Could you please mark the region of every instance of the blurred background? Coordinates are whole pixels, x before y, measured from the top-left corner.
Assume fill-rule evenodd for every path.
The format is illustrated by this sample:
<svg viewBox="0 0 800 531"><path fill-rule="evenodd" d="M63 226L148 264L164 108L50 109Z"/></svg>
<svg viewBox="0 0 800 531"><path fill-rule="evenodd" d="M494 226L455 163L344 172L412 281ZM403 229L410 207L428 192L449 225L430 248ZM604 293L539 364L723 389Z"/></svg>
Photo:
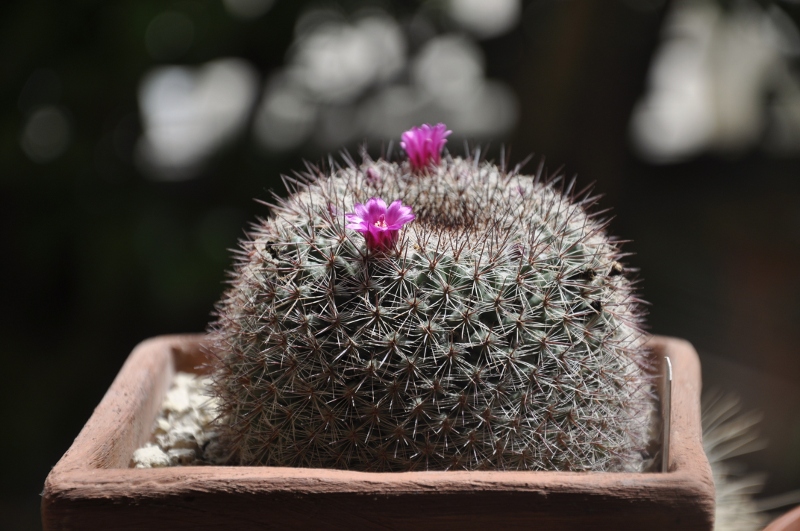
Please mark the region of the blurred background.
<svg viewBox="0 0 800 531"><path fill-rule="evenodd" d="M376 156L412 124L443 121L454 131L447 148L457 156L479 145L490 160L506 145L513 164L534 153L548 164L605 194L600 207L614 207L613 233L631 241L629 265L640 268L651 332L690 339L701 354L705 386L739 394L745 407L763 414L762 433L769 448L741 459L747 470L766 473L765 498L800 489L800 19L800 1L712 0L405 0L290 1L286 0L25 0L0 6L0 235L2 240L0 346L2 359L0 511L3 529L38 529L40 493L46 475L75 438L135 344L157 334L202 331L223 288L231 253L247 222L268 211L252 200L283 192L279 177L364 144Z"/></svg>

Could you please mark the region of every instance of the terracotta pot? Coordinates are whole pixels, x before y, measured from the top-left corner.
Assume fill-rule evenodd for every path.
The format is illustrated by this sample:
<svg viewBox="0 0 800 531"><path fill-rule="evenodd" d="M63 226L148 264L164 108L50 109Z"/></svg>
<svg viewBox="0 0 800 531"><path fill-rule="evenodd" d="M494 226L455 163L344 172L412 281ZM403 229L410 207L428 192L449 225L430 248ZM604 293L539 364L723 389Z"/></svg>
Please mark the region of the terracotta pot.
<svg viewBox="0 0 800 531"><path fill-rule="evenodd" d="M783 515L769 524L764 531L800 531L800 506Z"/></svg>
<svg viewBox="0 0 800 531"><path fill-rule="evenodd" d="M270 467L194 467L147 469L128 468L133 451L147 441L160 405L176 371L192 371L204 359L200 349L201 336L185 335L154 338L137 346L79 436L46 479L42 504L44 530L91 529L300 529L483 529L586 529L709 530L713 528L714 490L710 468L702 448L699 399L701 388L700 364L693 347L683 340L656 337L652 341L654 356L670 356L674 370L669 472L663 473L589 473L488 471L376 473Z"/></svg>

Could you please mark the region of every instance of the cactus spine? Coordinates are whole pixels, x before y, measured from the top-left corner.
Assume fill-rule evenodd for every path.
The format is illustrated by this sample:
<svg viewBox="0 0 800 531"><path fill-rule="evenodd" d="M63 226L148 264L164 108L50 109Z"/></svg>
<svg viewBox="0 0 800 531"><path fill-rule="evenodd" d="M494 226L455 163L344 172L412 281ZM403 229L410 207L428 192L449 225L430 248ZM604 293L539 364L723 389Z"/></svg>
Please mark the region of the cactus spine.
<svg viewBox="0 0 800 531"><path fill-rule="evenodd" d="M219 428L235 462L250 465L324 467L374 471L474 469L631 471L646 468L655 408L644 354L640 305L619 263L620 247L605 235L606 222L586 212L594 199L540 178L524 176L472 158L446 158L426 166L366 159L290 182L290 196L277 201L270 218L256 223L241 246L231 285L219 303L209 332L217 355L213 388L222 406ZM391 245L376 249L347 222L373 197L410 205L416 219L397 231Z"/></svg>

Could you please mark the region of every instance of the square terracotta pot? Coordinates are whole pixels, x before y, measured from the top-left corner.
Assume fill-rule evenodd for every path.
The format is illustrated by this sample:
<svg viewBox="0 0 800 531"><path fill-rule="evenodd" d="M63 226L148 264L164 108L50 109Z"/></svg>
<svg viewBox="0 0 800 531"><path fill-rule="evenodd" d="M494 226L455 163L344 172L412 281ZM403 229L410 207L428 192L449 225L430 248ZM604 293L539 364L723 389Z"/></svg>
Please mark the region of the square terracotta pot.
<svg viewBox="0 0 800 531"><path fill-rule="evenodd" d="M669 472L661 473L488 472L484 471L380 473L270 467L188 467L132 470L129 465L133 451L149 439L156 415L176 371L192 371L203 359L200 334L152 338L137 346L80 434L46 479L42 504L44 530L93 529L101 530L212 529L477 529L586 529L709 530L713 529L714 489L709 465L702 449L700 415L701 374L697 354L688 342L659 336L652 339L653 355L670 357L673 369Z"/></svg>

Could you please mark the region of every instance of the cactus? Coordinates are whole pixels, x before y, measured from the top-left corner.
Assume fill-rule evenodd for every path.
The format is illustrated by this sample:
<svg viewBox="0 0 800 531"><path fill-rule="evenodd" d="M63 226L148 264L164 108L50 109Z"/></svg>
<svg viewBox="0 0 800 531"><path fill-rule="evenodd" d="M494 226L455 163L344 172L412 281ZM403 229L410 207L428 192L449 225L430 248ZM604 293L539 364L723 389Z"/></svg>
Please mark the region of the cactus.
<svg viewBox="0 0 800 531"><path fill-rule="evenodd" d="M313 168L303 178L286 179L291 194L272 205L272 216L254 225L241 245L229 289L218 304L208 333L216 356L212 388L222 407L218 430L236 464L319 467L375 471L478 469L596 471L641 471L649 465L656 408L641 329L641 306L621 265L619 244L605 235L606 221L586 211L596 199L556 179L524 176L475 157L440 157L448 133L442 124L412 129L402 137L408 159L397 162L364 158L324 173Z"/></svg>
<svg viewBox="0 0 800 531"><path fill-rule="evenodd" d="M758 425L761 420L761 415L754 411L744 411L741 401L736 395L725 394L718 390L703 393L701 404L701 414L703 437L703 446L711 468L715 489L715 510L714 527L715 531L754 531L763 529L769 519L766 510L753 498L762 490L765 479L763 474L748 474L737 457L766 448L765 440L759 434ZM785 495L780 495L776 498L788 499Z"/></svg>

